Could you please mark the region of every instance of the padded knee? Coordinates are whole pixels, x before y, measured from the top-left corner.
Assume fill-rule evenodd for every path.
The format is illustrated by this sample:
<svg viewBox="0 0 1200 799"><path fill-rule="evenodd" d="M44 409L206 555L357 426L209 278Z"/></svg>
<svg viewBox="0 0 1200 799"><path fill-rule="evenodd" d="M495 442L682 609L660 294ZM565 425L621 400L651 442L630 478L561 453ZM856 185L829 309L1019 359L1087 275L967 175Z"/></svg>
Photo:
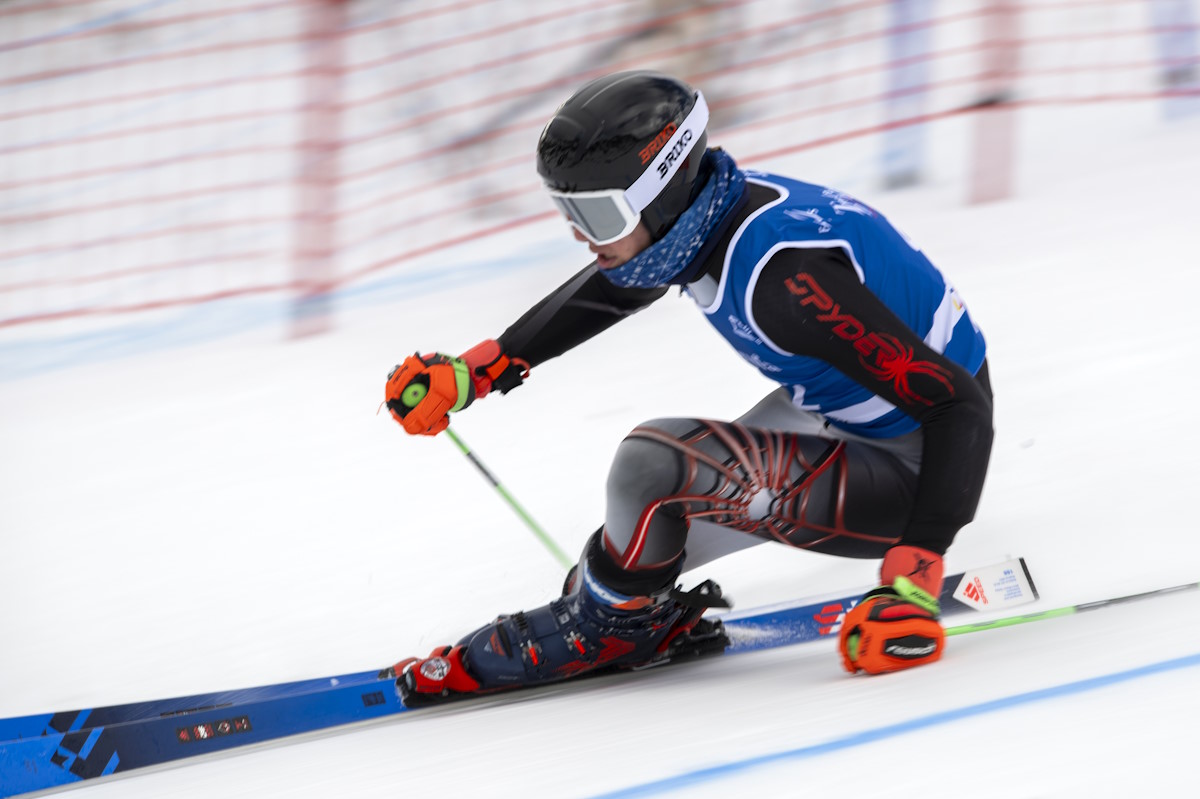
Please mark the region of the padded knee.
<svg viewBox="0 0 1200 799"><path fill-rule="evenodd" d="M670 501L685 485L685 460L671 444L632 434L621 442L614 457L607 482L606 532L609 545L621 568L631 571L648 564L674 562L682 552L687 532L687 523L683 515L685 508ZM681 420L659 420L642 425L641 429L651 428L673 438L670 428ZM635 545L635 535L641 536L636 543L638 551L633 563L622 563L622 559L630 557L630 547Z"/></svg>

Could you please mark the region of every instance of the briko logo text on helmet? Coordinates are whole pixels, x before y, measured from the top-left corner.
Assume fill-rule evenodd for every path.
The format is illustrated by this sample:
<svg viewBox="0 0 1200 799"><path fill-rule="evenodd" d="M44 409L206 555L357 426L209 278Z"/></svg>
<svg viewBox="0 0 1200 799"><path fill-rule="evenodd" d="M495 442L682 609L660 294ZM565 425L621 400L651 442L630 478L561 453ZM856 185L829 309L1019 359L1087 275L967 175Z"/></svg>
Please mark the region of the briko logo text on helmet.
<svg viewBox="0 0 1200 799"><path fill-rule="evenodd" d="M671 122L645 147L639 151L642 165L646 165L662 148L666 144L677 129L676 123Z"/></svg>
<svg viewBox="0 0 1200 799"><path fill-rule="evenodd" d="M697 92L695 105L686 117L678 123L671 121L647 144L638 152L643 164L652 159L643 172L625 192L625 197L629 204L636 212L640 212L653 202L666 183L672 179L696 142L703 134L707 119L707 107L704 103L701 95Z"/></svg>
<svg viewBox="0 0 1200 799"><path fill-rule="evenodd" d="M662 162L658 164L657 169L660 178L666 178L669 173L672 169L675 161L688 147L693 138L693 131L690 129L684 131L682 135Z"/></svg>

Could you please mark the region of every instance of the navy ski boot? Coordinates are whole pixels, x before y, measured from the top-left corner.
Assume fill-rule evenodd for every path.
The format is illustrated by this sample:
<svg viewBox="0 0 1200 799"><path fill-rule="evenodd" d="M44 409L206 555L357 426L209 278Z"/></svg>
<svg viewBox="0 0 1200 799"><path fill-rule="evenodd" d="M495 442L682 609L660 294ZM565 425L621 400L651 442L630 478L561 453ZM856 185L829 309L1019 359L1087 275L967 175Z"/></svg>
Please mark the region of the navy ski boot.
<svg viewBox="0 0 1200 799"><path fill-rule="evenodd" d="M598 580L586 555L576 572L579 579L568 579L569 591L543 607L502 617L463 638L457 645L437 648L428 658L404 660L393 668L401 698L408 707L556 681L587 673L644 667L724 650L728 642L719 620L700 619L708 607L728 607L717 585L709 580L686 593L668 587L643 597L619 593Z"/></svg>

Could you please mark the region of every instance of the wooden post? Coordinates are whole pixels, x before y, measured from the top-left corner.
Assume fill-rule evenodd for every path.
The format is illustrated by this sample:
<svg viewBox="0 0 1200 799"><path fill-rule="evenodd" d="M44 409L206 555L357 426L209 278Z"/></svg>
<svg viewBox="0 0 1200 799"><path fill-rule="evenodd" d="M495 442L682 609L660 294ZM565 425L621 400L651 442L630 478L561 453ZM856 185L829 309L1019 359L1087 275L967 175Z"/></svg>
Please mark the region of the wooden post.
<svg viewBox="0 0 1200 799"><path fill-rule="evenodd" d="M984 20L983 74L974 122L974 132L969 199L972 204L1005 199L1012 195L1015 164L1016 111L1012 105L1015 93L1015 76L1019 55L1019 25L1018 10L1013 0L988 0Z"/></svg>

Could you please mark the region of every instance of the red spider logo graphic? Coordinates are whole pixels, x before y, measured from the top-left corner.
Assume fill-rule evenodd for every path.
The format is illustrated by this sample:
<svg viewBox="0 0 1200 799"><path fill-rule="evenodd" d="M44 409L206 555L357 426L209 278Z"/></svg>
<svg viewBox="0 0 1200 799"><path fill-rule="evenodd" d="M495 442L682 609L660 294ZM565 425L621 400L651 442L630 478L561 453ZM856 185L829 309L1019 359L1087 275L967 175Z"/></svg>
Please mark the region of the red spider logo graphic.
<svg viewBox="0 0 1200 799"><path fill-rule="evenodd" d="M904 402L909 404L918 403L932 407L933 401L917 393L910 385L910 378L914 376L930 377L940 382L952 397L955 393L950 370L928 361L914 360L914 350L892 336L884 334L871 334L877 346L873 353L873 362L869 362L865 356L859 357L863 366L881 380L891 381L896 392Z"/></svg>

